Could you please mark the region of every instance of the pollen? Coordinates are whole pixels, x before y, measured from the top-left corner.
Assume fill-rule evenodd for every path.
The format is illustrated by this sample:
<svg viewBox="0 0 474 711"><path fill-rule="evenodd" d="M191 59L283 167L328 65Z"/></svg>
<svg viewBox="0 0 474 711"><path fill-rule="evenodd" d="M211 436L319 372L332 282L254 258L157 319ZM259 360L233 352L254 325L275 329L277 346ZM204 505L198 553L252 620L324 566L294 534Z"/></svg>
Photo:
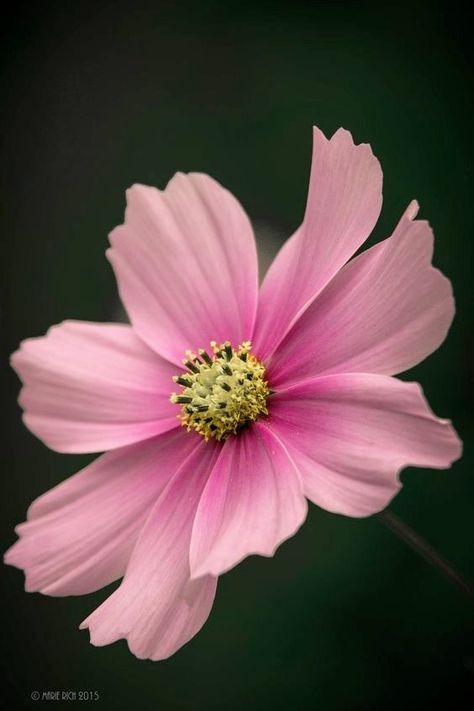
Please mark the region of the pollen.
<svg viewBox="0 0 474 711"><path fill-rule="evenodd" d="M186 351L187 358L182 361L187 371L173 377L173 381L182 387L182 392L170 395L171 402L181 405L181 413L177 417L188 431L195 430L207 440L211 437L221 441L238 432L259 417L268 415L267 401L270 391L265 376L265 367L251 353L251 341L245 341L235 350L228 341L218 346L214 340L211 343L212 355L201 349L196 354L190 351Z"/></svg>

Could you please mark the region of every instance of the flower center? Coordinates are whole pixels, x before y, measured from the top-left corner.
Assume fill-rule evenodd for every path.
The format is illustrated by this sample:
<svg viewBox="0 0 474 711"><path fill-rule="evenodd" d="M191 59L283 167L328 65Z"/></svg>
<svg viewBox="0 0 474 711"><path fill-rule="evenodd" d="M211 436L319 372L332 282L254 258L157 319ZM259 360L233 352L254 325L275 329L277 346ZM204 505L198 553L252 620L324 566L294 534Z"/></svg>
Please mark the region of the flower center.
<svg viewBox="0 0 474 711"><path fill-rule="evenodd" d="M186 352L187 358L183 362L188 372L173 377L173 381L182 386L182 393L172 393L170 400L181 405L182 414L177 416L189 432L193 428L207 440L212 436L219 441L226 439L262 415L267 415L267 398L270 392L265 376L265 367L250 353L251 345L250 341L243 342L236 351L228 341L218 346L214 340L211 344L213 353L212 358L205 350L199 349L199 356L190 351Z"/></svg>

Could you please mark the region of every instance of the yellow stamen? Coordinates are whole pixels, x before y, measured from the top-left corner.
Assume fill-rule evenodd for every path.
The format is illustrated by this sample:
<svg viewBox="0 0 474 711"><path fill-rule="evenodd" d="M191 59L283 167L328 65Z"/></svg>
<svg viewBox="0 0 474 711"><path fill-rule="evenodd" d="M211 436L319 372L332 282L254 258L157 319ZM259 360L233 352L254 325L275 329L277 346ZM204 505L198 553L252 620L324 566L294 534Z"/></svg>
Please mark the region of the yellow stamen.
<svg viewBox="0 0 474 711"><path fill-rule="evenodd" d="M182 361L189 371L173 378L174 382L182 386L182 393L172 393L170 398L173 403L180 404L182 414L177 416L188 431L194 429L207 440L212 437L220 441L224 440L261 416L268 414L267 405L267 398L270 392L265 376L265 367L250 353L251 345L250 341L245 341L235 350L228 341L218 346L215 341L211 342L212 356L202 349L197 355L190 351L186 351L187 358Z"/></svg>

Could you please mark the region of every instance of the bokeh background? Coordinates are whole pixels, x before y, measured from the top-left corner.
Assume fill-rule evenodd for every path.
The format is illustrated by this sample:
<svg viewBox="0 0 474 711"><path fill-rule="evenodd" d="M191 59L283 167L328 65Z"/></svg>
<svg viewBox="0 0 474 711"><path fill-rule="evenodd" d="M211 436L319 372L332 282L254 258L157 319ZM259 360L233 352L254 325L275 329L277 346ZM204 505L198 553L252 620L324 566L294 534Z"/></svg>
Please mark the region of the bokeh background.
<svg viewBox="0 0 474 711"><path fill-rule="evenodd" d="M370 142L383 165L385 180L383 213L371 241L387 237L410 198L417 197L436 234L435 264L453 280L459 311L448 340L429 360L402 377L421 381L436 413L453 419L466 444L464 458L448 472L405 470L405 487L390 507L425 536L468 576L474 577L473 543L472 388L472 342L469 337L473 230L473 166L471 15L455 2L190 2L47 2L17 2L1 25L1 219L3 282L6 293L3 324L5 394L2 403L5 420L2 544L6 549L31 500L84 465L90 458L52 454L22 426L16 400L19 384L7 364L8 355L24 337L43 334L50 325L65 319L112 320L120 313L113 276L104 254L110 229L122 221L125 187L136 181L163 187L175 171L199 170L213 175L239 197L255 224L262 254L266 260L301 221L305 203L313 123L329 134L343 124L358 141ZM34 708L32 690L95 690L101 695L96 707L107 709L211 710L270 709L471 709L474 697L473 604L417 557L375 519L351 520L311 507L306 525L270 559L252 557L221 579L213 612L200 634L172 658L160 664L135 660L123 642L97 650L76 626L111 590L79 598L54 599L24 592L22 573L4 568L2 694L10 697L8 708Z"/></svg>

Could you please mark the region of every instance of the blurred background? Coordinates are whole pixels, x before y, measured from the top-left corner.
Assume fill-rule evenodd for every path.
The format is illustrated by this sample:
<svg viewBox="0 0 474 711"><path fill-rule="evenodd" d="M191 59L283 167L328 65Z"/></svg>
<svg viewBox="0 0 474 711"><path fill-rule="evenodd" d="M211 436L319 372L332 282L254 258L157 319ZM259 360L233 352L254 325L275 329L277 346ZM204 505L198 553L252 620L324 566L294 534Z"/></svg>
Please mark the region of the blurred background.
<svg viewBox="0 0 474 711"><path fill-rule="evenodd" d="M3 550L15 540L13 530L34 498L83 466L90 458L54 454L24 429L16 401L19 383L7 364L8 355L24 337L40 335L62 319L113 320L120 310L111 270L104 256L109 230L122 221L125 188L135 181L163 187L176 170L209 172L237 195L254 222L265 263L303 218L314 123L330 135L341 125L351 130L357 142L370 142L384 169L384 208L371 242L387 237L410 200L415 197L436 231L435 264L452 279L459 311L447 342L427 361L402 377L421 381L435 413L452 419L465 442L465 457L449 471L405 470L403 490L391 507L468 576L474 579L472 410L468 400L472 385L471 295L472 291L473 166L472 17L455 2L167 2L47 2L15 2L1 26L1 228L6 308L3 316L5 445L2 533ZM32 690L94 690L101 695L96 707L107 709L213 710L228 709L472 709L474 685L474 606L374 519L351 520L311 507L306 525L270 559L251 557L221 579L213 611L202 632L172 658L160 664L135 660L123 641L101 649L89 645L87 632L78 632L78 624L115 587L81 598L54 599L23 592L23 576L17 569L4 568L2 637L6 646L1 661L11 708L38 707L29 698Z"/></svg>

